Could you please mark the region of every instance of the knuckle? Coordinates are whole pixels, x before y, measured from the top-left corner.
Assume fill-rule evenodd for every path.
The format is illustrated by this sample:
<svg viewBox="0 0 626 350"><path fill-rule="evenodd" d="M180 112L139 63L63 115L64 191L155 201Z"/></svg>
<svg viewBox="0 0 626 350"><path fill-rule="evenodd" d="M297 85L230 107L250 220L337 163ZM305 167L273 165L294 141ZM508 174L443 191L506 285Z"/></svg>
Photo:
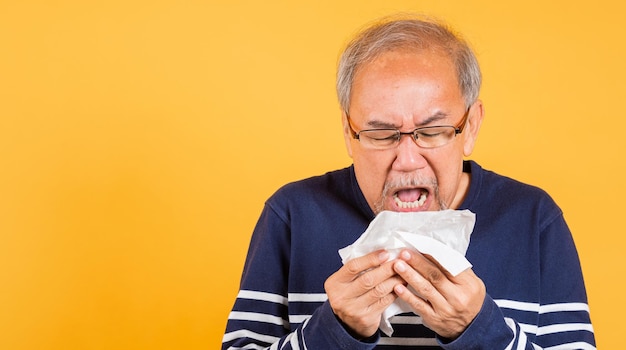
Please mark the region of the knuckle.
<svg viewBox="0 0 626 350"><path fill-rule="evenodd" d="M395 297L390 294L386 294L386 295L378 299L377 303L379 308L383 308L391 304L395 299Z"/></svg>
<svg viewBox="0 0 626 350"><path fill-rule="evenodd" d="M442 273L442 272L436 269L432 269L428 271L426 278L433 283L437 283L443 280L445 276Z"/></svg>
<svg viewBox="0 0 626 350"><path fill-rule="evenodd" d="M361 272L362 270L361 265L358 259L354 259L349 261L344 265L350 274L357 274Z"/></svg>
<svg viewBox="0 0 626 350"><path fill-rule="evenodd" d="M373 296L377 298L382 298L386 296L389 292L383 284L379 284L372 288L372 290Z"/></svg>
<svg viewBox="0 0 626 350"><path fill-rule="evenodd" d="M454 295L448 297L448 302L451 307L458 311L463 310L468 303L469 303L470 299L466 294L459 293L455 293Z"/></svg>
<svg viewBox="0 0 626 350"><path fill-rule="evenodd" d="M324 283L324 288L326 292L327 292L332 289L333 284L332 275L331 277L327 279Z"/></svg>
<svg viewBox="0 0 626 350"><path fill-rule="evenodd" d="M367 273L363 273L359 278L359 281L363 288L368 289L368 290L375 287L375 282L371 273L365 272Z"/></svg>
<svg viewBox="0 0 626 350"><path fill-rule="evenodd" d="M426 280L421 280L412 284L416 290L417 290L422 294L428 295L432 293L434 290L434 288L432 284Z"/></svg>
<svg viewBox="0 0 626 350"><path fill-rule="evenodd" d="M331 276L325 281L323 286L326 293L333 293L341 289L337 287L341 286L341 283Z"/></svg>
<svg viewBox="0 0 626 350"><path fill-rule="evenodd" d="M416 296L413 296L408 303L410 303L409 304L413 310L422 311L426 302L420 298Z"/></svg>

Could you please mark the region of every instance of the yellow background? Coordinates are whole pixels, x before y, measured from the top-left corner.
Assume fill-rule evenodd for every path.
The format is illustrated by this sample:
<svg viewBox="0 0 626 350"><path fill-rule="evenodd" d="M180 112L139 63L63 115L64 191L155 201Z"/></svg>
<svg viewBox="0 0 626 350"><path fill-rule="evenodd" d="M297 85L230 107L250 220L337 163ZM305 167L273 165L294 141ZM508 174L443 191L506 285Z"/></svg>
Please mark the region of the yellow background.
<svg viewBox="0 0 626 350"><path fill-rule="evenodd" d="M621 348L625 265L622 261L626 241L621 201L626 195L623 160L626 147L624 6L621 1L541 1L362 1L178 1L174 0L110 1L0 1L0 349L218 349L227 316L235 296L250 234L266 198L284 183L351 164L344 149L333 85L337 55L348 37L367 21L397 11L417 11L444 18L472 42L484 72L483 98L487 114L473 158L485 167L547 189L563 208L581 255L599 347L609 349Z"/></svg>

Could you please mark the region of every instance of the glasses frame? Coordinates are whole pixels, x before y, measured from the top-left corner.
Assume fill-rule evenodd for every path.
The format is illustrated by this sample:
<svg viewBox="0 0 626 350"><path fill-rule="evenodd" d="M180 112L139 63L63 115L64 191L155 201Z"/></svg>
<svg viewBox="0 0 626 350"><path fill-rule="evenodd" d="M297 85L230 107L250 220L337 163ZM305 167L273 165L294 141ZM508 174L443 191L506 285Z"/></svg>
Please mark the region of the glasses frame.
<svg viewBox="0 0 626 350"><path fill-rule="evenodd" d="M383 149L390 149L396 147L401 139L403 135L411 135L413 140L418 147L425 148L435 148L443 146L449 143L448 142L439 146L429 147L420 146L417 142L418 142L418 132L435 128L446 127L454 128L454 137L459 134L462 133L466 125L469 114L469 106L466 110L462 119L458 126L448 125L440 125L420 127L416 128L409 132L402 132L398 129L392 128L364 129L357 132L354 129L351 122L350 115L346 113L346 115L351 134L354 139L361 141L360 136L361 132L376 131L395 131L397 136L394 146L387 148L380 148Z"/></svg>

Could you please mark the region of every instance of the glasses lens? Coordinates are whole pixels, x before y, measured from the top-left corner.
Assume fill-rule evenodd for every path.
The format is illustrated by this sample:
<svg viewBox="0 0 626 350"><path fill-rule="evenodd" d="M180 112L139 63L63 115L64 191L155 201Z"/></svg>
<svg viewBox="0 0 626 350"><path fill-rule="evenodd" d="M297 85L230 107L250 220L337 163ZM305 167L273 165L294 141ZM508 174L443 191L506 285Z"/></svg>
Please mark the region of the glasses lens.
<svg viewBox="0 0 626 350"><path fill-rule="evenodd" d="M380 149L393 147L399 139L399 133L397 130L389 129L381 129L379 130L367 130L359 132L359 137L363 145L367 147L372 148Z"/></svg>
<svg viewBox="0 0 626 350"><path fill-rule="evenodd" d="M415 133L417 143L420 147L429 148L439 147L444 145L450 142L455 136L455 128L450 126L438 126L436 127L428 127L416 130Z"/></svg>

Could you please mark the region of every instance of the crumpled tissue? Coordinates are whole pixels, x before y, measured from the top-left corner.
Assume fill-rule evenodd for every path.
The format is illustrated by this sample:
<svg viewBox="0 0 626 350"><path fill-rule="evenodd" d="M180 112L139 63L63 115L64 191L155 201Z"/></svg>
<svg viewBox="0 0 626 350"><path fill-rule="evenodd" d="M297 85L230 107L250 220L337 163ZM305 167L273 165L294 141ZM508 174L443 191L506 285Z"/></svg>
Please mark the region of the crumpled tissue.
<svg viewBox="0 0 626 350"><path fill-rule="evenodd" d="M354 243L338 251L344 264L350 260L380 249L386 249L390 255L389 261L395 259L404 248L412 249L431 256L454 277L472 266L465 256L475 222L475 214L468 210L444 210L429 212L414 212L406 213L387 211L380 212L366 230ZM398 299L384 311L381 317L380 328L386 335L391 336L393 329L390 322L390 318L401 313L413 311L402 299Z"/></svg>

